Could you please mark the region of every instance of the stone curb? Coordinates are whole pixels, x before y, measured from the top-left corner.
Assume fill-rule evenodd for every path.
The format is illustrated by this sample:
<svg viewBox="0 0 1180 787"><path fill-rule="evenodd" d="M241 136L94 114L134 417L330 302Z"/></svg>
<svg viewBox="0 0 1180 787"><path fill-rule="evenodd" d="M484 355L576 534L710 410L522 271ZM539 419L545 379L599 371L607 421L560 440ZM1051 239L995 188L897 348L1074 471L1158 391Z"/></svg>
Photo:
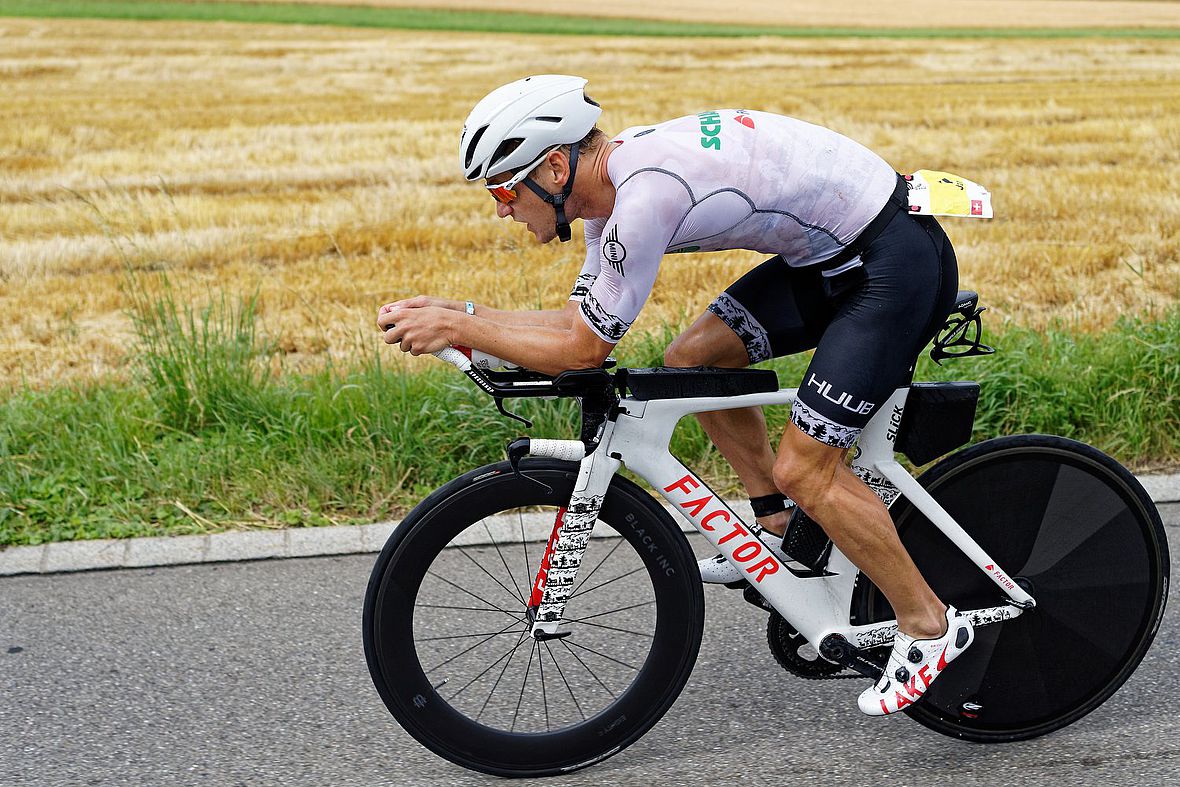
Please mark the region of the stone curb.
<svg viewBox="0 0 1180 787"><path fill-rule="evenodd" d="M367 525L233 532L204 535L57 542L38 546L0 549L0 577L27 574L47 574L108 569L139 568L238 561L371 553L380 551L398 522L386 522ZM1180 503L1180 474L1140 476L1139 480L1157 504ZM744 519L750 516L748 501L726 501ZM544 540L548 533L531 525L528 539ZM681 519L677 519L685 533L693 529Z"/></svg>

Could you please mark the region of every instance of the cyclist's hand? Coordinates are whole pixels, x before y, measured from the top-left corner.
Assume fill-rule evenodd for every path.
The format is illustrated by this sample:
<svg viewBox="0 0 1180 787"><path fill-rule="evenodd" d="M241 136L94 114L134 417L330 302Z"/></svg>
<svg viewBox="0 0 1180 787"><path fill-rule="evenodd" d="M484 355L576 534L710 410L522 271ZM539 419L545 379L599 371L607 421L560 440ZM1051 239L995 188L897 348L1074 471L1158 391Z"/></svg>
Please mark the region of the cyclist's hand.
<svg viewBox="0 0 1180 787"><path fill-rule="evenodd" d="M377 322L384 333L383 339L386 344L400 344L400 349L413 355L433 353L451 345L452 310L441 307L392 307L379 314Z"/></svg>
<svg viewBox="0 0 1180 787"><path fill-rule="evenodd" d="M393 309L404 308L422 308L429 307L442 308L461 312L465 312L465 303L461 301L455 301L423 295L419 295L408 299L399 300L382 306L378 312L379 316Z"/></svg>

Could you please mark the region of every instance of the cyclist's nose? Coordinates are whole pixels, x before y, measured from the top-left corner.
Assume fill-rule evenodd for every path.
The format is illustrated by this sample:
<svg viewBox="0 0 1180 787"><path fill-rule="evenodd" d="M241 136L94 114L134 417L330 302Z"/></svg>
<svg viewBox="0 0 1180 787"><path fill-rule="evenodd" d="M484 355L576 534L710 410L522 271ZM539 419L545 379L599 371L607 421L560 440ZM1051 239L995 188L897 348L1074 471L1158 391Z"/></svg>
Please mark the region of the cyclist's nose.
<svg viewBox="0 0 1180 787"><path fill-rule="evenodd" d="M496 206L497 214L501 219L512 215L512 209L511 205L501 203L497 202Z"/></svg>

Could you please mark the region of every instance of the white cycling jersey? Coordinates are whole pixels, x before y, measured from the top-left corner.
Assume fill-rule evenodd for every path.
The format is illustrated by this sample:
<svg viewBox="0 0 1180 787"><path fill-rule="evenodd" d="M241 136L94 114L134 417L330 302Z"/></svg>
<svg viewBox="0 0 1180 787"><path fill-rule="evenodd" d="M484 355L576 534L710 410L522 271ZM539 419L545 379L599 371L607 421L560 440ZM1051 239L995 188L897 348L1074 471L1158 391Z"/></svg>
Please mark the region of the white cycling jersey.
<svg viewBox="0 0 1180 787"><path fill-rule="evenodd" d="M618 144L607 161L607 175L616 188L614 211L608 218L584 221L587 256L570 298L581 302L581 315L592 330L605 341L617 343L638 315L653 286L664 253L742 249L780 255L792 266L811 265L833 257L871 222L883 208L898 182L893 168L869 149L831 130L788 117L763 112L727 109L683 117L652 126L630 128L613 139Z"/></svg>

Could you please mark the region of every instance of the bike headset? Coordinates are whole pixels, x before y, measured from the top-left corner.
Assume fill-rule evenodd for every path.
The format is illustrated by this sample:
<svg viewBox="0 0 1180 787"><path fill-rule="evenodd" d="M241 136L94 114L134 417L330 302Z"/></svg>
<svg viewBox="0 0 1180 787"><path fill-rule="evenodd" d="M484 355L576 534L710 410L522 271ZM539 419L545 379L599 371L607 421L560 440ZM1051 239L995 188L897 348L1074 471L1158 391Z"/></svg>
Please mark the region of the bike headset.
<svg viewBox="0 0 1180 787"><path fill-rule="evenodd" d="M560 194L549 194L526 175L520 182L555 209L557 234L562 243L571 239L571 229L565 214L564 205L572 191L578 160L578 144L593 128L602 111L600 106L584 94L585 78L562 75L535 75L501 86L484 97L471 112L464 123L459 149L460 165L467 181L484 179L512 171L530 172L557 146L570 144L569 177Z"/></svg>

